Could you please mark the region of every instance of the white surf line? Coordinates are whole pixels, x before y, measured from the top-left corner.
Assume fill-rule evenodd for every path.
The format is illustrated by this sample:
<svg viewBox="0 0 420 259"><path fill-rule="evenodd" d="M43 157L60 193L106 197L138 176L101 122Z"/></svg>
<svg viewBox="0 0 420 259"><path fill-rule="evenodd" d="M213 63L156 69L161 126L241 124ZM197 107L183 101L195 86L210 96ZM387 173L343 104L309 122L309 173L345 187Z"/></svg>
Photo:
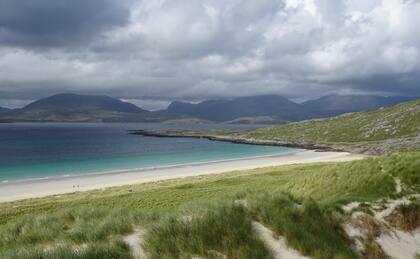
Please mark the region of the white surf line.
<svg viewBox="0 0 420 259"><path fill-rule="evenodd" d="M265 244L272 254L275 259L309 259L311 258L302 255L296 250L288 246L284 237L280 236L274 239L274 233L259 222L253 221L252 225L254 229L257 234Z"/></svg>

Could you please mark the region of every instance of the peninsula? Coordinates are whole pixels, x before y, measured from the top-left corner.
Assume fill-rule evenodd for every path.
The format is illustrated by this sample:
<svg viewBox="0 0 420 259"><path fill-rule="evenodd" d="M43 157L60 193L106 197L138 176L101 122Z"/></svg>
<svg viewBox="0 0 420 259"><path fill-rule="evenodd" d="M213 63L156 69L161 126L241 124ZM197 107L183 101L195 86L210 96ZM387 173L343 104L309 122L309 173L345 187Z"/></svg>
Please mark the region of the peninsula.
<svg viewBox="0 0 420 259"><path fill-rule="evenodd" d="M175 137L204 138L216 141L224 141L243 144L266 145L294 147L324 151L342 151L360 154L381 155L399 151L420 149L420 99L415 101L367 112L350 113L335 117L298 122L246 131L208 131L174 130L159 131L137 130L130 131L131 134L158 137Z"/></svg>

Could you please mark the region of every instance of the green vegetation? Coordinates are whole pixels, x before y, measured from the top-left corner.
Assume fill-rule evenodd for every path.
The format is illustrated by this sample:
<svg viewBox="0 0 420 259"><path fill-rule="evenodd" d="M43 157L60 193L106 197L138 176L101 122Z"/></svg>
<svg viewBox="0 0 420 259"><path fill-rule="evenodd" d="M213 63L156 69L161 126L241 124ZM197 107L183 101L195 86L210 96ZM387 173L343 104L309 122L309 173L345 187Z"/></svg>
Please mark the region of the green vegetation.
<svg viewBox="0 0 420 259"><path fill-rule="evenodd" d="M418 169L420 165L419 153L408 153L403 155L395 155L385 158L369 158L364 160L344 163L325 163L272 167L214 175L210 175L163 181L159 182L111 188L93 191L53 196L41 199L32 199L0 204L0 223L4 223L20 215L41 212L49 212L67 208L99 207L104 208L157 209L170 209L178 207L187 202L200 202L246 190L277 192L288 192L299 197L310 197L322 203L355 200L370 200L389 195L395 191L395 186L393 177L397 176L408 185L420 188ZM385 169L385 173L380 172Z"/></svg>
<svg viewBox="0 0 420 259"><path fill-rule="evenodd" d="M225 255L229 258L271 258L270 254L265 247L262 241L253 232L251 219L245 207L231 204L213 205L207 206L203 208L196 208L184 214L172 216L158 223L151 231L148 238L145 243L146 248L150 251L151 258L187 258L192 255L197 255L209 258Z"/></svg>
<svg viewBox="0 0 420 259"><path fill-rule="evenodd" d="M370 258L374 259L379 258L383 258L388 259L389 257L383 251L379 244L375 243L373 238L369 238L365 243L365 250L364 254L366 258Z"/></svg>
<svg viewBox="0 0 420 259"><path fill-rule="evenodd" d="M420 151L420 99L415 101L367 112L350 113L331 118L310 120L269 127L248 131L236 131L220 130L208 131L178 130L148 131L142 130L132 131L132 134L163 137L182 137L205 138L214 140L248 144L263 144L289 146L317 149L342 150L354 153L361 153L379 155L399 152Z"/></svg>
<svg viewBox="0 0 420 259"><path fill-rule="evenodd" d="M289 246L304 255L314 258L386 258L385 253L375 240L380 233L380 226L372 216L377 209L372 204L385 206L387 198L411 197L412 203L398 206L386 219L392 226L407 231L419 228L420 202L417 195L420 190L420 100L374 111L348 114L328 119L314 120L243 132L218 131L205 133L192 131L176 131L160 133L164 136L186 136L195 137L206 136L211 139L280 143L295 145L314 145L367 153L391 153L395 151L415 151L343 163L320 163L272 167L214 175L201 176L103 189L0 204L0 258L48 259L53 258L133 258L133 244L126 241L128 235L143 239L134 242L141 242L149 258L272 258L270 249L255 229L255 222L261 224L278 236L283 236ZM364 219L360 221L368 235L360 240L363 247L362 255L354 250L354 242L343 229L343 223L351 217L341 206L353 201L361 202L353 211L364 212ZM145 236L138 237L137 229L145 230ZM396 182L401 183L402 191L397 191Z"/></svg>
<svg viewBox="0 0 420 259"><path fill-rule="evenodd" d="M411 231L416 229L420 227L420 200L417 200L409 204L403 204L398 206L391 215L388 216L387 221L391 223L391 225L392 225L400 229L407 231Z"/></svg>
<svg viewBox="0 0 420 259"><path fill-rule="evenodd" d="M320 208L316 202L310 199L304 199L301 201L295 201L292 197L283 195L275 195L263 193L252 199L250 203L251 210L258 222L262 222L272 227L276 233L285 237L290 245L303 254L316 258L357 258L357 255L349 247L349 241L342 230L338 220L333 217L326 208Z"/></svg>
<svg viewBox="0 0 420 259"><path fill-rule="evenodd" d="M131 258L130 249L121 239L139 227L147 229L144 246L152 258L174 258L194 255L215 258L226 255L230 258L269 258L268 250L251 229L253 221L258 221L276 233L285 237L289 245L304 254L317 258L357 258L356 254L350 248L351 244L340 226L341 205L351 201L369 202L384 198L420 193L420 152L413 152L344 163L323 163L274 167L212 175L194 177L70 194L0 204L0 258ZM397 177L402 181L403 191L396 195L395 181ZM373 242L371 254L378 253ZM246 200L245 205L238 201Z"/></svg>
<svg viewBox="0 0 420 259"><path fill-rule="evenodd" d="M247 133L245 137L261 140L266 140L293 143L304 143L309 144L314 143L321 145L368 150L372 152L386 152L412 150L420 150L420 100L419 100L377 110L367 112L351 113L331 118L306 121L255 130Z"/></svg>
<svg viewBox="0 0 420 259"><path fill-rule="evenodd" d="M131 232L133 224L138 224L145 221L153 219L153 215L138 212L134 210L124 209L83 208L81 209L66 209L51 213L41 213L37 215L25 215L8 224L3 225L0 232L0 258L129 258L130 252L126 244L120 240L120 235Z"/></svg>
<svg viewBox="0 0 420 259"><path fill-rule="evenodd" d="M1 254L1 258L31 259L39 258L40 259L48 259L67 258L71 259L75 258L80 259L127 259L132 258L128 246L121 240L111 240L105 243L99 243L87 244L83 247L79 247L72 245L62 245L38 247L20 247L13 250L9 250Z"/></svg>

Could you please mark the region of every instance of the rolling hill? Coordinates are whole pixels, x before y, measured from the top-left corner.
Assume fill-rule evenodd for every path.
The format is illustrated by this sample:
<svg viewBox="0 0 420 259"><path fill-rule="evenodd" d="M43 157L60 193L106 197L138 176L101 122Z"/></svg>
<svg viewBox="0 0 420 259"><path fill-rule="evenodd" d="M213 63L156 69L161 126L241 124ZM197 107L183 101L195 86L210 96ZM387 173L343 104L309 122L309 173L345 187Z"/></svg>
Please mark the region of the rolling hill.
<svg viewBox="0 0 420 259"><path fill-rule="evenodd" d="M393 105L404 102L411 101L417 99L413 97L409 97L397 96L387 97L371 95L329 95L313 100L307 101L301 104L308 110L311 110L322 116L329 117L351 112L366 111L376 109Z"/></svg>
<svg viewBox="0 0 420 259"><path fill-rule="evenodd" d="M368 151L373 152L389 151L409 149L420 149L420 99L415 101L404 103L389 107L367 112L351 113L331 118L306 121L256 130L248 133L247 137L258 139L292 143L302 143L334 146L338 148L353 148L364 152Z"/></svg>
<svg viewBox="0 0 420 259"><path fill-rule="evenodd" d="M65 94L59 94L44 98L29 104L22 109L22 111L31 111L42 110L54 112L59 111L87 112L96 111L107 111L118 112L133 113L148 112L130 103L124 102L117 99L106 96L102 96L80 95L67 93Z"/></svg>
<svg viewBox="0 0 420 259"><path fill-rule="evenodd" d="M252 137L292 141L332 143L347 142L375 141L393 138L414 137L420 133L420 98L419 100L405 103L389 107L367 112L350 113L335 117L323 119L311 120L293 123L256 130L249 133Z"/></svg>
<svg viewBox="0 0 420 259"><path fill-rule="evenodd" d="M0 107L0 113L4 113L11 112L11 109Z"/></svg>
<svg viewBox="0 0 420 259"><path fill-rule="evenodd" d="M144 120L144 115L150 113L130 103L124 102L117 99L106 96L97 96L70 94L58 94L45 98L41 99L29 104L21 109L16 109L2 117L2 119L13 121L41 121L64 122L91 122Z"/></svg>

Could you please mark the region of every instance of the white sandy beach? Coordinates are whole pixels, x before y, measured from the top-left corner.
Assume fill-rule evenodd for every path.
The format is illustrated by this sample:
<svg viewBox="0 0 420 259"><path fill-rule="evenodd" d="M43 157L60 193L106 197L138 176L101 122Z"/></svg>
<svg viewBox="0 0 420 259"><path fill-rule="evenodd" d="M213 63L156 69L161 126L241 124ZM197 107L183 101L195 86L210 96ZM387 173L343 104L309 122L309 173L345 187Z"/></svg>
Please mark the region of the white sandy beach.
<svg viewBox="0 0 420 259"><path fill-rule="evenodd" d="M41 197L45 196L98 189L115 186L158 181L167 179L220 173L238 170L252 169L271 166L305 163L322 162L333 162L348 161L365 158L363 155L357 155L344 152L327 152L305 151L276 155L230 160L201 163L180 165L157 168L110 173L83 175L18 182L0 183L0 202L5 202L23 199Z"/></svg>

